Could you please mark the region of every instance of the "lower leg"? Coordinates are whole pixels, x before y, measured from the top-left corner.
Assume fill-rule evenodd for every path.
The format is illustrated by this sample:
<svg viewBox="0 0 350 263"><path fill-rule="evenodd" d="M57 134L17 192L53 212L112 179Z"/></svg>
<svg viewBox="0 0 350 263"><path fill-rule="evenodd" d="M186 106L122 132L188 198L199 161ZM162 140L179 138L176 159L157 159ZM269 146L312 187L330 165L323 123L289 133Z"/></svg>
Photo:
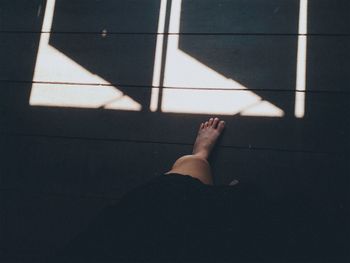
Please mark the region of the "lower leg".
<svg viewBox="0 0 350 263"><path fill-rule="evenodd" d="M208 158L217 140L224 128L224 122L215 117L215 119L211 118L206 122L201 124L199 128L198 134L195 142L192 155L187 155L180 158L175 162L171 170L167 174L172 173L176 173L191 176L198 179L204 184L213 185L213 180L209 163L208 162Z"/></svg>

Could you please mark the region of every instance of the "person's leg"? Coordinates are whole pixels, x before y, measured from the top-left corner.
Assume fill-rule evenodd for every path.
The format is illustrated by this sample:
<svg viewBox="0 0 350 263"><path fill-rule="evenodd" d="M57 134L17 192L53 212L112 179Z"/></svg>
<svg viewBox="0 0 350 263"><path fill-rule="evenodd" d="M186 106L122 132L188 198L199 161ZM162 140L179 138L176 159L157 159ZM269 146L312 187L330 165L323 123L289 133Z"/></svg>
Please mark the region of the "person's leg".
<svg viewBox="0 0 350 263"><path fill-rule="evenodd" d="M171 170L165 174L175 173L184 175L188 175L198 179L205 184L212 185L213 181L211 173L210 166L207 160L204 159L195 155L185 155L178 159L174 164Z"/></svg>
<svg viewBox="0 0 350 263"><path fill-rule="evenodd" d="M209 163L208 162L208 158L217 140L222 132L224 128L224 122L219 120L218 118L211 118L206 122L201 124L199 128L198 134L195 142L192 155L187 155L183 156L176 161L170 171L165 174L175 173L184 175L188 175L198 179L204 184L213 185L213 180Z"/></svg>

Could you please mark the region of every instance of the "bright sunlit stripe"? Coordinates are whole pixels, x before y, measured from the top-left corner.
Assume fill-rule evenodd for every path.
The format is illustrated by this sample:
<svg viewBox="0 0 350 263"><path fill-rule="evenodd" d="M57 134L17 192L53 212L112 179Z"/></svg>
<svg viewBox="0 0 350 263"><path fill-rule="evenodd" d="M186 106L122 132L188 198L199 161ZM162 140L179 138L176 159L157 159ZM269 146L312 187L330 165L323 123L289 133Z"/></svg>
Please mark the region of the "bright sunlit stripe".
<svg viewBox="0 0 350 263"><path fill-rule="evenodd" d="M182 0L175 1L173 0L171 4L169 23L169 32L175 35L168 36L167 49L165 53L166 58L164 66L164 81L163 86L169 86L169 76L173 76L175 73L175 79L181 79L186 82L187 78L178 78L182 74L177 74L177 70L169 70L171 67L171 65L183 70L184 65L180 63L180 59L177 55L184 53L178 49L179 43L180 24L181 14L181 10ZM197 72L193 70L190 74L193 76L195 76ZM188 73L190 72L186 70ZM163 105L163 101L161 104Z"/></svg>
<svg viewBox="0 0 350 263"><path fill-rule="evenodd" d="M160 11L158 23L157 38L156 45L156 49L154 63L153 79L152 84L153 88L152 89L150 106L150 110L154 112L155 111L157 110L158 106L159 89L160 83L161 71L163 52L164 33L165 25L166 12L167 4L167 0L161 0Z"/></svg>
<svg viewBox="0 0 350 263"><path fill-rule="evenodd" d="M169 32L170 32L174 34L179 34L180 32L180 26L181 12L182 0L173 0L172 3L171 7L171 11L169 27Z"/></svg>
<svg viewBox="0 0 350 263"><path fill-rule="evenodd" d="M48 33L41 33L40 36L38 51L37 60L36 64L40 60L42 56L40 51L44 49L49 43L50 34L49 32L51 32L53 18L54 14L55 2L57 0L47 0L45 10L42 28L42 32L46 32ZM37 64L34 71L33 81L34 80L36 80L38 75L38 69Z"/></svg>
<svg viewBox="0 0 350 263"><path fill-rule="evenodd" d="M307 34L307 30L308 8L308 0L300 0L299 18L299 25L298 30L299 34L303 35Z"/></svg>
<svg viewBox="0 0 350 263"><path fill-rule="evenodd" d="M300 0L299 21L299 27L298 31L299 35L298 37L297 58L297 70L296 83L295 106L295 117L299 118L303 118L305 114L305 101L306 79L306 70L307 48L307 16L308 0Z"/></svg>
<svg viewBox="0 0 350 263"><path fill-rule="evenodd" d="M54 13L55 4L56 0L47 0L46 5L45 12L42 29L43 32L50 32L52 27L52 24Z"/></svg>

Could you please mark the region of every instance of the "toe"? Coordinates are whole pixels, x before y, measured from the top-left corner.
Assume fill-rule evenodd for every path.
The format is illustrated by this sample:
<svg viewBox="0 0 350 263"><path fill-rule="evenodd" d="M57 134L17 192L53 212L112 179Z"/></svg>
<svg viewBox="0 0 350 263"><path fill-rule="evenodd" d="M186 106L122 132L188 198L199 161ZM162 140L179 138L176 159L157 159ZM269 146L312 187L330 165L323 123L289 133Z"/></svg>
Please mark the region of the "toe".
<svg viewBox="0 0 350 263"><path fill-rule="evenodd" d="M218 122L219 124L219 119L218 118L214 118L213 124L213 128L217 128Z"/></svg>
<svg viewBox="0 0 350 263"><path fill-rule="evenodd" d="M213 124L214 119L212 118L210 118L209 121L209 126L212 126Z"/></svg>
<svg viewBox="0 0 350 263"><path fill-rule="evenodd" d="M206 129L209 125L209 122L207 122L209 121L205 122L204 126Z"/></svg>
<svg viewBox="0 0 350 263"><path fill-rule="evenodd" d="M204 128L204 123L201 123L199 129L200 130Z"/></svg>
<svg viewBox="0 0 350 263"><path fill-rule="evenodd" d="M219 132L223 132L221 131L223 130L225 126L225 122L224 121L220 121L218 125L218 128Z"/></svg>

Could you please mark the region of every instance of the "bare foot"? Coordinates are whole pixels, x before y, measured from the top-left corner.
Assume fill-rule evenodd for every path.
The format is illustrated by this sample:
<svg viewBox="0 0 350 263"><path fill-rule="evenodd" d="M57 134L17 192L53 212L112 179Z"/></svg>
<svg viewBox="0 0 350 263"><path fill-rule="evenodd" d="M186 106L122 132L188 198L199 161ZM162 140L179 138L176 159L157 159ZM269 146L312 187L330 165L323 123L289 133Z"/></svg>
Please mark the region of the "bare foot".
<svg viewBox="0 0 350 263"><path fill-rule="evenodd" d="M216 142L223 130L225 126L225 125L224 121L221 121L217 118L211 118L206 122L201 124L198 133L194 146L193 150L193 154L201 157L207 160Z"/></svg>

